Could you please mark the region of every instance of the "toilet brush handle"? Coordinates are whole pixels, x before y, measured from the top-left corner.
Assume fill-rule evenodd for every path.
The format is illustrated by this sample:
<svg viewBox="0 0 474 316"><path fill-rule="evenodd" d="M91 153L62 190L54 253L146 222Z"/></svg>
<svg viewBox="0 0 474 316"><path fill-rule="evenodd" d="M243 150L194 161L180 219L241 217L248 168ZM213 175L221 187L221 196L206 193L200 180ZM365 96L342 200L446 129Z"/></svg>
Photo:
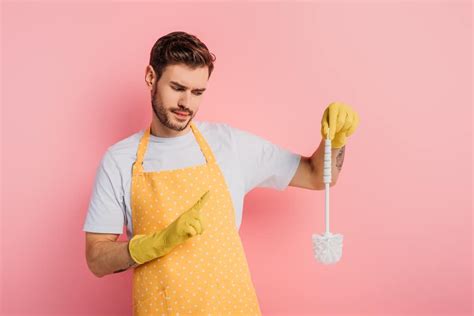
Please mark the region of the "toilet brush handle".
<svg viewBox="0 0 474 316"><path fill-rule="evenodd" d="M332 180L331 177L332 172L331 171L331 140L329 136L330 134L330 130L328 127L327 136L325 140L324 162L323 177L323 181L325 184L325 216L326 234L330 233L329 232L329 194L330 184Z"/></svg>

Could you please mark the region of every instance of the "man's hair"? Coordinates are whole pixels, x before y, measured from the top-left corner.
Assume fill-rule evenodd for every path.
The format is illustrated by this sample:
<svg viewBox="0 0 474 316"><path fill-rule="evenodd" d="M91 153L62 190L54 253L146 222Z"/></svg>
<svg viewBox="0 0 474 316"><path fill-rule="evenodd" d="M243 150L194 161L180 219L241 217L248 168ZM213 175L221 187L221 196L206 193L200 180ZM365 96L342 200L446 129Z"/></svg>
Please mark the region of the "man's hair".
<svg viewBox="0 0 474 316"><path fill-rule="evenodd" d="M167 65L184 64L193 69L206 66L208 67L208 80L214 68L213 62L216 60L215 54L210 53L206 45L199 40L196 36L180 31L176 31L163 36L157 40L152 49L150 55L150 61L149 63L153 68L157 76L157 81L158 81Z"/></svg>

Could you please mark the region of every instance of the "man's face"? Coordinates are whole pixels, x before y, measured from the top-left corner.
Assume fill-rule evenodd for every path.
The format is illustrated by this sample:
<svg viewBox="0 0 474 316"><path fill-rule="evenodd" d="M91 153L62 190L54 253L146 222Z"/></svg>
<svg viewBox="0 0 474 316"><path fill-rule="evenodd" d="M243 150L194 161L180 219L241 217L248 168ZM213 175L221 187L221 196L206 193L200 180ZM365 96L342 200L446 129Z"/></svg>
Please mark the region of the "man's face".
<svg viewBox="0 0 474 316"><path fill-rule="evenodd" d="M178 132L186 129L198 110L208 79L208 68L205 66L194 69L194 70L183 64L168 65L164 70L160 79L155 82L151 93L153 110L159 121L164 127Z"/></svg>

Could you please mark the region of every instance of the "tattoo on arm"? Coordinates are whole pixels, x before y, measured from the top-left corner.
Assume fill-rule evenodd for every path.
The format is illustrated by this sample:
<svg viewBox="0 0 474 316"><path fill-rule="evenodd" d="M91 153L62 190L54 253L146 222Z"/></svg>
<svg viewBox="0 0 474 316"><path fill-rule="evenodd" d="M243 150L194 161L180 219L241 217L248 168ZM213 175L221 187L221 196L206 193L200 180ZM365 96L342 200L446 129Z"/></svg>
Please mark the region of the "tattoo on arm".
<svg viewBox="0 0 474 316"><path fill-rule="evenodd" d="M343 146L340 150L336 157L336 166L338 170L338 171L342 171L341 170L343 164L345 151L345 146Z"/></svg>

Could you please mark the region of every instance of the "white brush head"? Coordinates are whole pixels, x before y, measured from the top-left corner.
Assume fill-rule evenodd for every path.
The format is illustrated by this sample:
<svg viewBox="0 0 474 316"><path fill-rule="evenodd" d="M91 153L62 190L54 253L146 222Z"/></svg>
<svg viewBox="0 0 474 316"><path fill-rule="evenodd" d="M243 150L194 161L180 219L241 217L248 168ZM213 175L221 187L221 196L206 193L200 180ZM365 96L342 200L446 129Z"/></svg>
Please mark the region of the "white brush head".
<svg viewBox="0 0 474 316"><path fill-rule="evenodd" d="M343 235L339 234L333 234L327 231L324 235L318 234L312 234L313 248L313 252L316 259L323 264L332 264L336 263L340 260L342 255L343 241Z"/></svg>

